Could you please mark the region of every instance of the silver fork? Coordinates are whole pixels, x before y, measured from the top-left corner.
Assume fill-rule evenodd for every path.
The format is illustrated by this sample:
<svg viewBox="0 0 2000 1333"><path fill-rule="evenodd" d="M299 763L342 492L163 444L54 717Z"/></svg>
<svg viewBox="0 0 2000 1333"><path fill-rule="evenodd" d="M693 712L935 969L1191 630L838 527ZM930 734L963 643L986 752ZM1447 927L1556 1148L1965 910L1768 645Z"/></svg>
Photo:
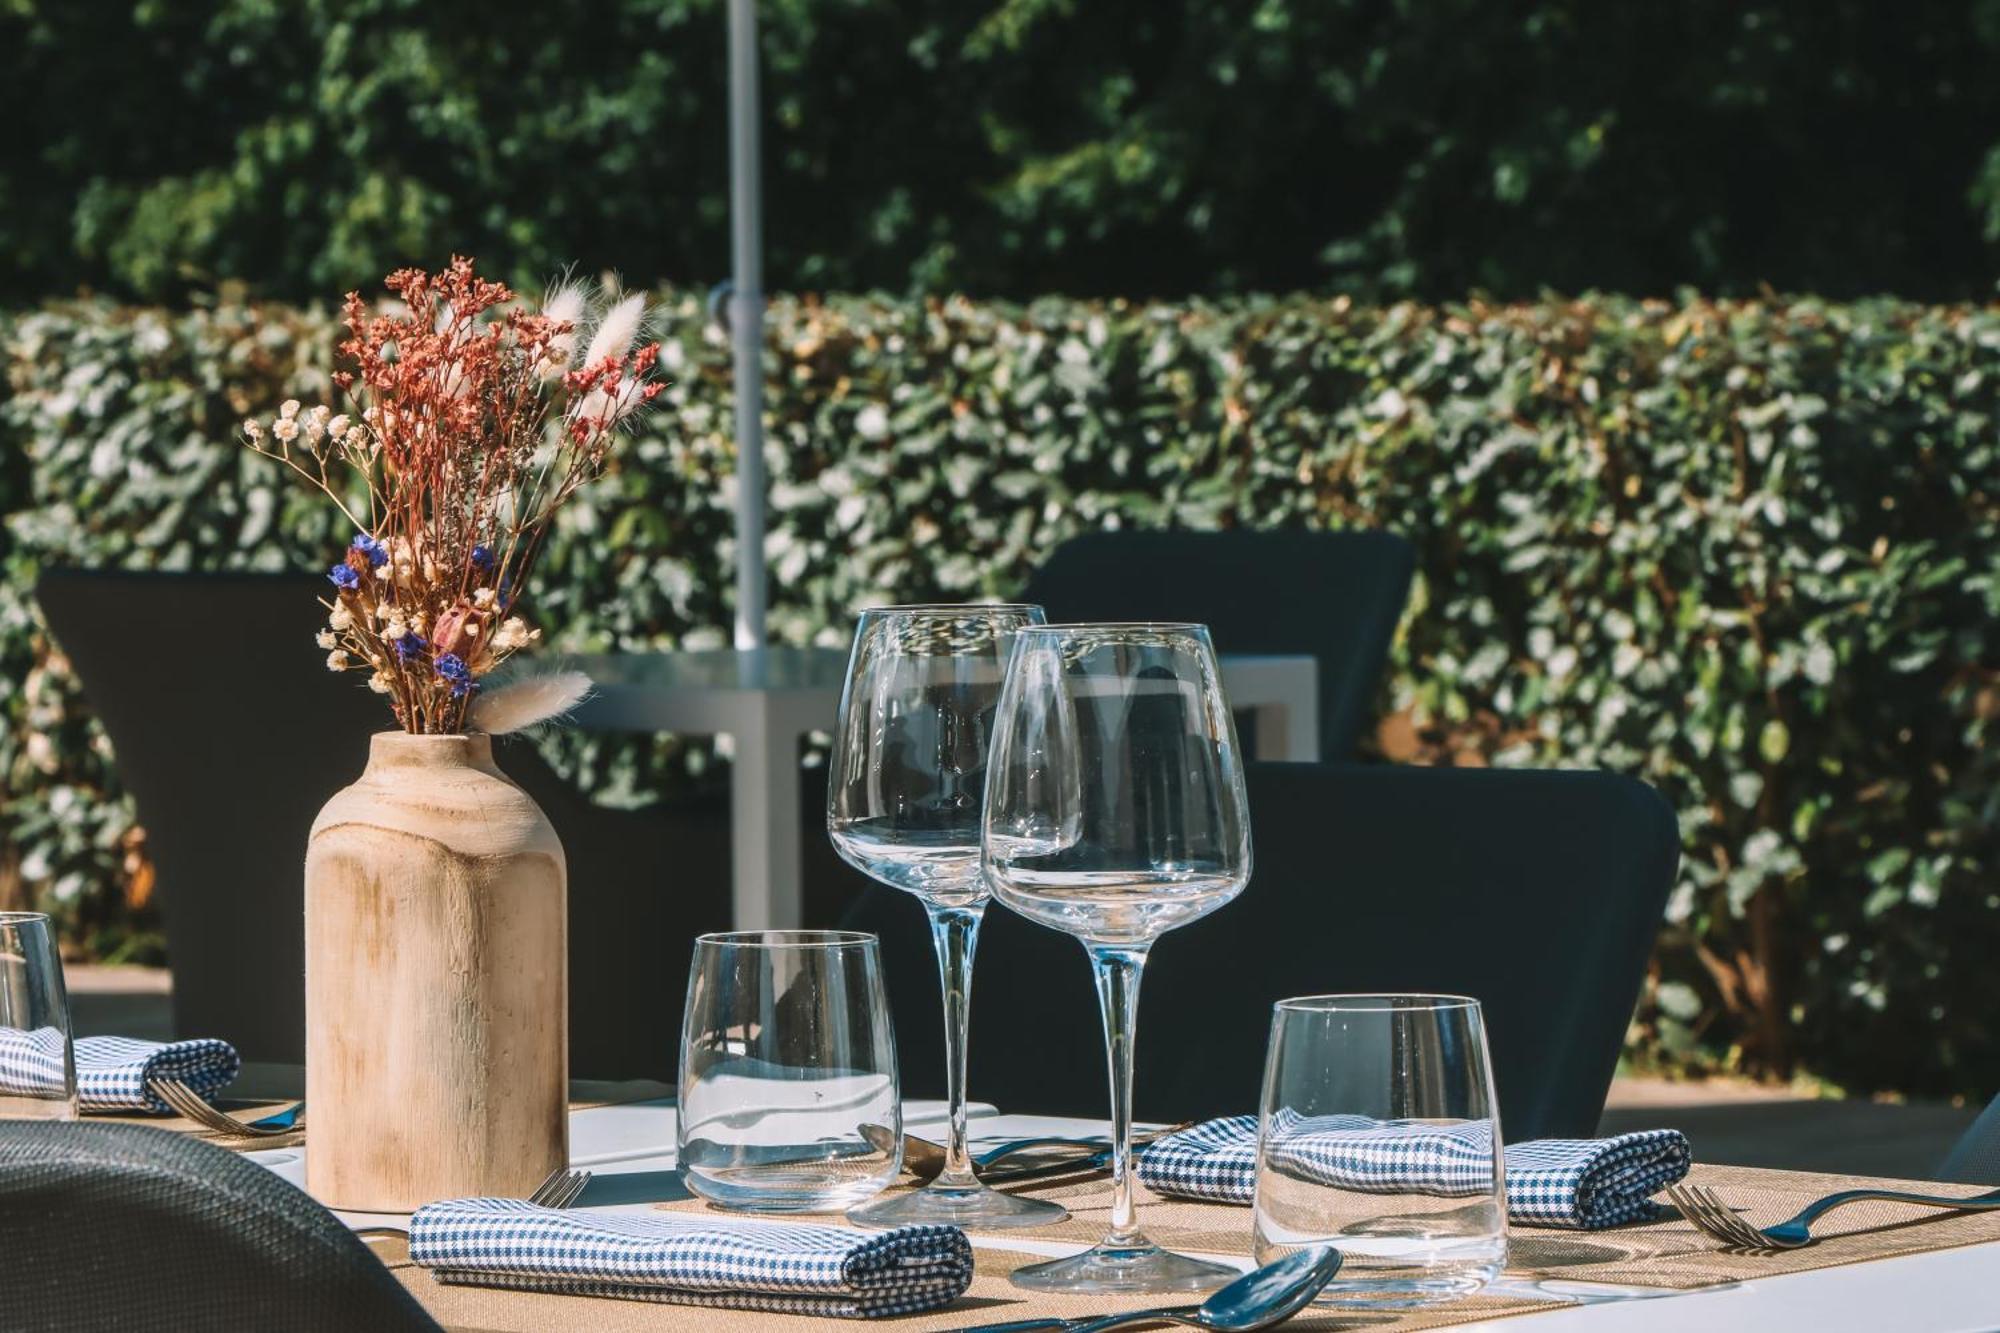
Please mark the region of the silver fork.
<svg viewBox="0 0 2000 1333"><path fill-rule="evenodd" d="M210 1105L202 1095L181 1081L167 1078L149 1079L149 1089L174 1112L220 1135L242 1139L249 1139L296 1134L300 1129L296 1120L281 1126L268 1126L241 1121L227 1115Z"/></svg>
<svg viewBox="0 0 2000 1333"><path fill-rule="evenodd" d="M1963 1211L1982 1211L2000 1208L2000 1190L1968 1197L1937 1196L1890 1190L1856 1189L1837 1192L1812 1202L1791 1218L1767 1228L1754 1227L1729 1208L1711 1187L1678 1184L1665 1192L1689 1223L1729 1249L1749 1252L1768 1253L1799 1248L1811 1243L1810 1224L1829 1211L1858 1201L1871 1200L1903 1203Z"/></svg>
<svg viewBox="0 0 2000 1333"><path fill-rule="evenodd" d="M557 1209L568 1208L579 1198L593 1176L590 1171L559 1168L545 1178L528 1197L527 1202L541 1206ZM409 1236L408 1228L388 1225L375 1225L353 1228L355 1234L365 1237L378 1236Z"/></svg>

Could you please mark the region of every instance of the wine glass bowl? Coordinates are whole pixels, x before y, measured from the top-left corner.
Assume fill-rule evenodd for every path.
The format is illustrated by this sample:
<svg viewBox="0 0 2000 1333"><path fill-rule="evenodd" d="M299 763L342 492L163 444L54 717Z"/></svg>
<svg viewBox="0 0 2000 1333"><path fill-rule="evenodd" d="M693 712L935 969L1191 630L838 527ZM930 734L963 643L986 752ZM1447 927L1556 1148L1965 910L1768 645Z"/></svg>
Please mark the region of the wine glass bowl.
<svg viewBox="0 0 2000 1333"><path fill-rule="evenodd" d="M981 846L986 882L999 902L1030 919L1079 938L1092 961L1105 1026L1114 1141L1112 1223L1105 1239L1082 1255L1018 1269L1012 1280L1024 1287L1072 1292L1163 1292L1207 1289L1234 1278L1235 1269L1162 1251L1139 1230L1130 1184L1134 1012L1142 967L1152 941L1221 907L1243 890L1251 871L1250 830L1239 748L1208 632L1196 624L1030 626L1019 632L993 725Z"/></svg>

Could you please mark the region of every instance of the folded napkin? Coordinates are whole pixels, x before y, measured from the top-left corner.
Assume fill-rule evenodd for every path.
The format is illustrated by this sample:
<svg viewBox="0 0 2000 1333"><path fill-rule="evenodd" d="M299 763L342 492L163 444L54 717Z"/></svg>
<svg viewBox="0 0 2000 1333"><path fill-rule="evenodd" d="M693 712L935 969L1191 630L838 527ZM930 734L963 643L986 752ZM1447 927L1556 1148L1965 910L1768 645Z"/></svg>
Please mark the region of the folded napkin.
<svg viewBox="0 0 2000 1333"><path fill-rule="evenodd" d="M963 1231L951 1226L913 1226L866 1234L822 1225L740 1221L690 1223L657 1216L554 1210L515 1199L471 1198L427 1204L410 1219L410 1258L443 1282L646 1300L821 1317L869 1318L927 1310L947 1304L965 1292L972 1279L972 1251Z"/></svg>
<svg viewBox="0 0 2000 1333"><path fill-rule="evenodd" d="M166 1115L171 1109L146 1086L151 1078L178 1079L206 1098L233 1081L242 1066L236 1050L226 1042L209 1038L163 1043L108 1036L76 1038L74 1056L79 1107L84 1111L149 1111ZM0 1095L59 1096L64 1088L63 1034L53 1027L30 1030L0 1027Z"/></svg>
<svg viewBox="0 0 2000 1333"><path fill-rule="evenodd" d="M1540 1140L1504 1146L1508 1214L1517 1224L1595 1230L1656 1218L1664 1211L1650 1197L1685 1176L1692 1162L1686 1137L1676 1130L1650 1130L1596 1140ZM1385 1122L1355 1115L1290 1119L1273 1142L1271 1153L1288 1172L1332 1187L1375 1193L1410 1192L1461 1198L1487 1191L1491 1182L1491 1134L1487 1121L1442 1125ZM1213 1120L1156 1141L1138 1159L1139 1178L1156 1193L1230 1203L1250 1204L1254 1193L1258 1132L1255 1115Z"/></svg>

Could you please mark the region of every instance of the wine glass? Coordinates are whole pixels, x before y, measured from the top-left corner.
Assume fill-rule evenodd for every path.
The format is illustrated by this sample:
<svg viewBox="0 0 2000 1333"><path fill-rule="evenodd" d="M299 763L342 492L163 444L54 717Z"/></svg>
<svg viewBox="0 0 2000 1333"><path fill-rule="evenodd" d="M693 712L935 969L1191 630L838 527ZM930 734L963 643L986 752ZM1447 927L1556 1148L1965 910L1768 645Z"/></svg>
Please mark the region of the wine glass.
<svg viewBox="0 0 2000 1333"><path fill-rule="evenodd" d="M850 1220L872 1227L932 1223L998 1228L1047 1224L1067 1216L1060 1204L996 1193L977 1180L967 1154L966 1101L967 1034L973 958L980 924L989 899L979 862L981 804L991 723L1014 634L1045 619L1039 607L1020 605L919 605L868 609L859 617L831 755L828 794L828 835L841 856L874 879L917 896L929 915L944 996L949 1124L946 1167L924 1190L889 1195L849 1211Z"/></svg>
<svg viewBox="0 0 2000 1333"><path fill-rule="evenodd" d="M1206 1289L1236 1277L1234 1269L1163 1251L1139 1230L1130 1175L1134 1020L1141 970L1154 939L1224 906L1242 890L1252 869L1249 821L1238 746L1208 632L1196 624L1038 626L1020 631L998 707L984 805L982 863L994 895L1012 910L1081 939L1093 965L1104 1025L1110 1076L1114 1182L1109 1234L1084 1254L1018 1269L1012 1278L1019 1287L1070 1292L1156 1292Z"/></svg>

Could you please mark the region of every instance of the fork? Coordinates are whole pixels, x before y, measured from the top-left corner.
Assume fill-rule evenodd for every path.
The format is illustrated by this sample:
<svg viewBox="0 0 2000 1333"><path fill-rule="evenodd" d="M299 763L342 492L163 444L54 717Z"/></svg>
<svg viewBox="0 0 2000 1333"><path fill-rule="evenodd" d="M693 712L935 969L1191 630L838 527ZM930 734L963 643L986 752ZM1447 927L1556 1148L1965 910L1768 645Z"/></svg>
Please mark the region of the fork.
<svg viewBox="0 0 2000 1333"><path fill-rule="evenodd" d="M527 1198L527 1202L548 1208L563 1209L573 1205L593 1177L590 1171L558 1168L545 1178ZM388 1225L374 1225L353 1228L354 1233L361 1236L409 1236L408 1228Z"/></svg>
<svg viewBox="0 0 2000 1333"><path fill-rule="evenodd" d="M268 1116L262 1121L252 1123L238 1120L216 1109L199 1093L178 1079L156 1078L148 1081L150 1090L174 1112L220 1135L241 1139L248 1139L293 1134L299 1131L296 1112L282 1124L269 1123L279 1117Z"/></svg>
<svg viewBox="0 0 2000 1333"><path fill-rule="evenodd" d="M1810 1224L1829 1211L1858 1201L1871 1200L1903 1203L1965 1211L1982 1211L2000 1208L2000 1190L1968 1197L1938 1196L1888 1190L1856 1189L1837 1192L1812 1202L1791 1218L1767 1228L1755 1228L1729 1208L1711 1187L1676 1185L1665 1192L1689 1223L1728 1249L1764 1253L1796 1249L1811 1243Z"/></svg>

